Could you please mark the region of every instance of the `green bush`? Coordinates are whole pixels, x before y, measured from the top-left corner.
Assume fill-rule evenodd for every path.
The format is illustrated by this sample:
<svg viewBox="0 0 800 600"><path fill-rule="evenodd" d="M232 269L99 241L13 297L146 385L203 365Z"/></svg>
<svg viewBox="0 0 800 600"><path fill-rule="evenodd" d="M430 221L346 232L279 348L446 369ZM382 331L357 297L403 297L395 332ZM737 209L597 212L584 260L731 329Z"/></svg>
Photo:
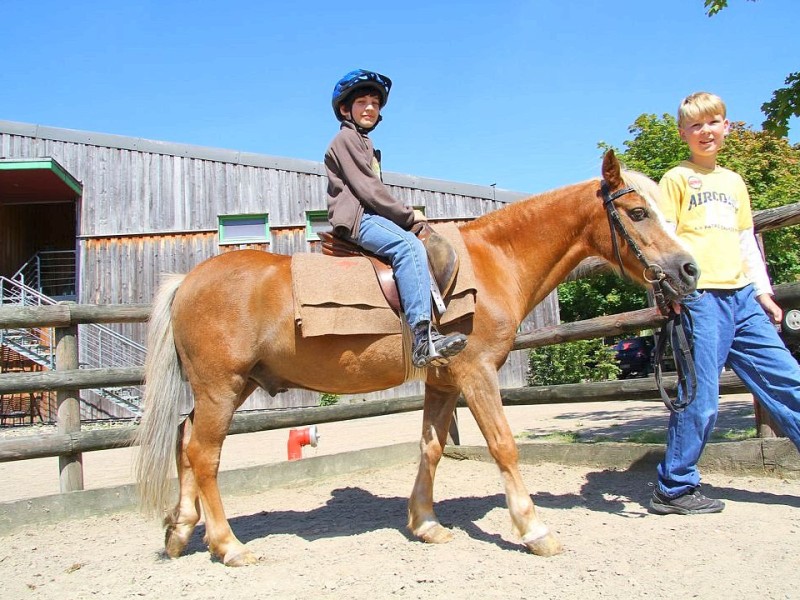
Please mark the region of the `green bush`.
<svg viewBox="0 0 800 600"><path fill-rule="evenodd" d="M338 404L340 397L338 394L328 393L322 393L320 399L319 406L329 406Z"/></svg>
<svg viewBox="0 0 800 600"><path fill-rule="evenodd" d="M528 385L551 385L615 379L621 372L615 360L615 350L604 345L602 339L582 340L529 350Z"/></svg>

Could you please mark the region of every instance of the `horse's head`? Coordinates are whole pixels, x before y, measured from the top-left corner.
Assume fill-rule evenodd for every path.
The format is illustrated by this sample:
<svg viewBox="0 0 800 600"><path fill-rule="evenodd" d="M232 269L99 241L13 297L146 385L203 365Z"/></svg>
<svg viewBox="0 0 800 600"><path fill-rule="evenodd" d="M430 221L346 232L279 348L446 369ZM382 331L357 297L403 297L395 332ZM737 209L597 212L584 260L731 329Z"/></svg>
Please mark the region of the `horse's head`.
<svg viewBox="0 0 800 600"><path fill-rule="evenodd" d="M622 170L613 151L608 151L603 160L601 186L598 195L604 205L609 221L608 237L604 245L604 258L620 269L622 275L627 275L644 285L652 285L658 300L678 299L695 290L699 275L699 269L693 258L674 234L671 226L666 223L657 205L659 187L650 179L640 173Z"/></svg>

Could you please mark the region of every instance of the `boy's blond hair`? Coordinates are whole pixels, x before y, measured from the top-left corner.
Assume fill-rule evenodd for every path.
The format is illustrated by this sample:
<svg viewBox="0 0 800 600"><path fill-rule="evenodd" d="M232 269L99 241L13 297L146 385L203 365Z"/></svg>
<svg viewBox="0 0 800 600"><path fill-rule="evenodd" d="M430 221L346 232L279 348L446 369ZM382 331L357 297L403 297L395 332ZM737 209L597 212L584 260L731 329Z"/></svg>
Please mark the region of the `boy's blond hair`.
<svg viewBox="0 0 800 600"><path fill-rule="evenodd" d="M683 99L678 110L678 127L681 128L686 124L699 118L719 114L726 119L726 108L725 104L721 98L714 94L706 92L696 92Z"/></svg>

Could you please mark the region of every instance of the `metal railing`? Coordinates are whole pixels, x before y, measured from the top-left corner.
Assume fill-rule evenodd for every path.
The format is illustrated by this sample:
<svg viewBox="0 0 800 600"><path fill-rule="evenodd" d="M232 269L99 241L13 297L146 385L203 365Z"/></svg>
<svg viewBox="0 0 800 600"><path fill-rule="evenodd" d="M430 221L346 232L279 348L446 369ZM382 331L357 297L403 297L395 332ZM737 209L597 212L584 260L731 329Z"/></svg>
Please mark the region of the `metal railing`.
<svg viewBox="0 0 800 600"><path fill-rule="evenodd" d="M53 369L55 365L54 358L54 341L52 328L35 328L19 328L0 330L0 345L7 346L26 358L49 369ZM56 301L44 295L20 281L16 281L0 276L0 305L34 306L53 305Z"/></svg>
<svg viewBox="0 0 800 600"><path fill-rule="evenodd" d="M126 367L143 364L146 353L145 347L125 337L107 326L99 324L80 324L79 329L79 368ZM89 419L116 417L138 417L141 413L141 403L144 392L142 386L127 386L112 388L94 388L85 390L82 407L82 418ZM5 345L31 361L48 369L55 368L55 341L53 328L16 328L12 329L0 329L0 345ZM41 306L54 305L59 302L21 281L0 276L0 305L27 306ZM49 279L41 272L20 269L16 275L31 282L50 282L51 290L55 280ZM99 399L104 399L123 409L123 415L111 415L102 410ZM31 260L26 265L40 265L44 263Z"/></svg>
<svg viewBox="0 0 800 600"><path fill-rule="evenodd" d="M77 290L76 281L76 254L74 250L61 250L57 251L39 251L31 257L10 279L38 291L48 297L58 299L75 299Z"/></svg>

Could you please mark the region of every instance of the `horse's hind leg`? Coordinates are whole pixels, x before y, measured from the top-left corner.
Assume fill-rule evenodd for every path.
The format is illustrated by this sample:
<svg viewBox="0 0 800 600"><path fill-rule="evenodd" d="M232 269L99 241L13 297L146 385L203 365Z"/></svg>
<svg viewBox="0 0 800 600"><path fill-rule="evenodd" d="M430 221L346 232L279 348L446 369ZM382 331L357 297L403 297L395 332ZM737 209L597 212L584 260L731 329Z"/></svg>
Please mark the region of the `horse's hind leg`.
<svg viewBox="0 0 800 600"><path fill-rule="evenodd" d="M435 389L427 384L425 392L420 462L416 479L409 501L408 510L408 528L413 535L426 542L433 543L444 543L452 540L452 532L440 524L433 508L433 487L435 472L443 453L449 428L459 392L451 389Z"/></svg>
<svg viewBox="0 0 800 600"><path fill-rule="evenodd" d="M186 453L186 448L192 435L193 412L181 425L176 448L177 466L179 489L179 499L172 511L165 516L164 523L166 529L165 536L165 544L166 554L173 559L181 555L186 547L200 518L200 505L196 483L193 472Z"/></svg>
<svg viewBox="0 0 800 600"><path fill-rule="evenodd" d="M226 566L242 566L256 563L258 559L255 554L246 548L234 535L227 520L218 487L217 480L222 445L227 434L235 407L242 403L235 400L236 396L229 400L224 399L232 393L222 394L215 394L213 401L209 394L199 394L195 391L195 416L192 435L186 447L186 455L191 466L204 513L206 530L206 538L210 551L221 559Z"/></svg>

